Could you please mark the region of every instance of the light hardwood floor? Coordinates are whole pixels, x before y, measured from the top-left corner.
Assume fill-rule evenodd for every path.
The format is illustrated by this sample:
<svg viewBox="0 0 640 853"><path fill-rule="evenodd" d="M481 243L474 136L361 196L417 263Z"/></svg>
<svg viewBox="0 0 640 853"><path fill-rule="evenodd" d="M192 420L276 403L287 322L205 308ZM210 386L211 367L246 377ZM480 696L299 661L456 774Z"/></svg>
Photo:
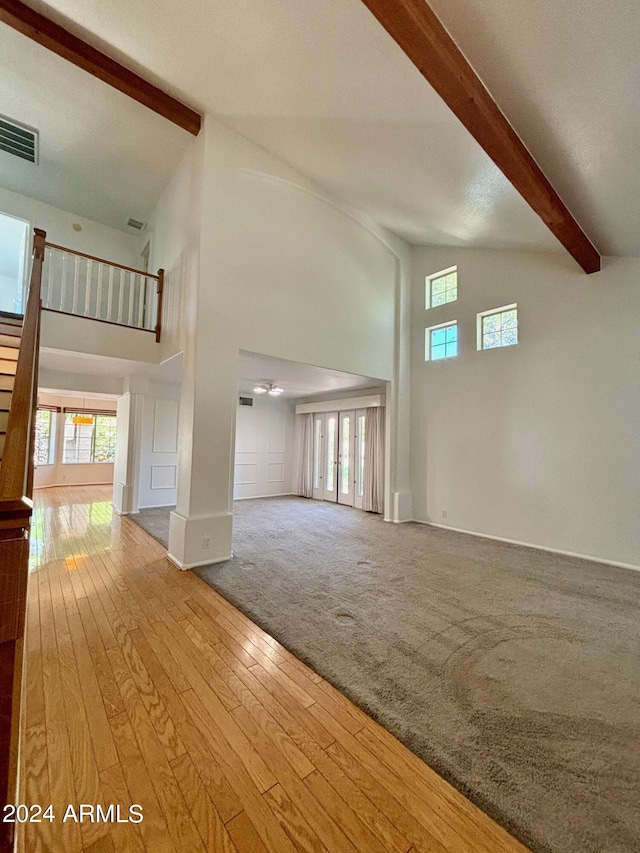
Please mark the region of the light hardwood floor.
<svg viewBox="0 0 640 853"><path fill-rule="evenodd" d="M288 853L295 851L485 853L526 850L367 716L190 572L178 572L164 557L164 549L129 520L113 514L108 487L69 487L37 491L26 634L26 703L22 749L22 803L53 804L55 821L25 824L18 835L21 853L97 851ZM145 818L138 824L61 821L67 804L121 804L121 818L128 817L129 804L141 804Z"/></svg>

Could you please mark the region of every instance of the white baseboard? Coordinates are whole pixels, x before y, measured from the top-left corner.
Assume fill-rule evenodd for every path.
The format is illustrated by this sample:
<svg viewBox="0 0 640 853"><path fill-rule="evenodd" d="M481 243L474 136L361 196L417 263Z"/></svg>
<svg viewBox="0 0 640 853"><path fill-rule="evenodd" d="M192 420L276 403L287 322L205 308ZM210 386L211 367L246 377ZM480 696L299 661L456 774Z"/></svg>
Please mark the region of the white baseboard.
<svg viewBox="0 0 640 853"><path fill-rule="evenodd" d="M437 528L472 536L497 541L552 553L591 561L606 565L628 569L636 571L640 571L640 566L606 559L586 554L568 551L540 545L478 532L426 521L419 519L413 519L414 522Z"/></svg>
<svg viewBox="0 0 640 853"><path fill-rule="evenodd" d="M71 483L66 482L49 484L36 486L34 484L34 490L53 488L61 488L82 487L86 486L109 485L113 485L113 481L107 481L105 482L93 482Z"/></svg>
<svg viewBox="0 0 640 853"><path fill-rule="evenodd" d="M233 501L251 500L258 499L278 497L292 496L296 496L295 493L289 492L287 493L280 493L261 495L256 495L240 497L234 498Z"/></svg>
<svg viewBox="0 0 640 853"><path fill-rule="evenodd" d="M182 571L187 571L199 567L216 564L230 560L233 556L233 551L229 556L215 559L211 559L193 563L194 564L183 564L176 558L167 552L166 556L176 567Z"/></svg>

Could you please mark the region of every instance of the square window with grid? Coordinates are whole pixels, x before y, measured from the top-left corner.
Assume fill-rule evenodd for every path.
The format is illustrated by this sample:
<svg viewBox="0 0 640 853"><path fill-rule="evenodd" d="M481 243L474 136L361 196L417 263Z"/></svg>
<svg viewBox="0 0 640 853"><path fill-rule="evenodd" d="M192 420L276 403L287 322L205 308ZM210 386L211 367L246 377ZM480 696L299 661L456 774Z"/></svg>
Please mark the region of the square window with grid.
<svg viewBox="0 0 640 853"><path fill-rule="evenodd" d="M434 361L457 356L458 352L458 329L457 322L451 323L425 329L425 361Z"/></svg>
<svg viewBox="0 0 640 853"><path fill-rule="evenodd" d="M478 349L489 349L514 345L518 343L518 323L517 304L478 314Z"/></svg>
<svg viewBox="0 0 640 853"><path fill-rule="evenodd" d="M457 300L457 268L453 267L430 276L426 278L425 301L425 305L426 309L439 306Z"/></svg>

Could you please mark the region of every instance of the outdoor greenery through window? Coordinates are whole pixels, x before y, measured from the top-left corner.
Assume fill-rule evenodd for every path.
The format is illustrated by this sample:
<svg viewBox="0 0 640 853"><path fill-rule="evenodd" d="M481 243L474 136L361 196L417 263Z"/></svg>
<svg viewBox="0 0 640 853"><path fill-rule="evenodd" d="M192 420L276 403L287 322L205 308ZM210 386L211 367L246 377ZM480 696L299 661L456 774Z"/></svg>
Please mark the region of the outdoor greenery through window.
<svg viewBox="0 0 640 853"><path fill-rule="evenodd" d="M97 414L77 413L66 411L64 418L64 440L63 463L109 463L114 461L115 457L116 429L116 416L108 414Z"/></svg>
<svg viewBox="0 0 640 853"><path fill-rule="evenodd" d="M457 322L451 323L425 329L425 361L431 361L440 360L446 358L457 356L458 352L458 329Z"/></svg>
<svg viewBox="0 0 640 853"><path fill-rule="evenodd" d="M52 410L39 408L36 413L35 434L35 442L34 465L43 465L52 464L55 444L54 434L55 414Z"/></svg>
<svg viewBox="0 0 640 853"><path fill-rule="evenodd" d="M514 345L518 343L518 327L517 304L505 307L482 313L478 315L478 349L489 349Z"/></svg>
<svg viewBox="0 0 640 853"><path fill-rule="evenodd" d="M426 278L425 307L428 309L457 300L457 268L453 267Z"/></svg>

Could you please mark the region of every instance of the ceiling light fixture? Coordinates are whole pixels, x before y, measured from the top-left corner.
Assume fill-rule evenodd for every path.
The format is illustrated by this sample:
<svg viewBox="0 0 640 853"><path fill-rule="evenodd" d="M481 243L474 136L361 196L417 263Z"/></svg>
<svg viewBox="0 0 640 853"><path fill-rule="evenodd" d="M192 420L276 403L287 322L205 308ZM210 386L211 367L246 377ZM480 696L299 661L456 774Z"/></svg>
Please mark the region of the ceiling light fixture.
<svg viewBox="0 0 640 853"><path fill-rule="evenodd" d="M264 383L266 384L255 386L252 391L256 394L267 394L274 397L280 396L284 390L283 388L273 383Z"/></svg>

